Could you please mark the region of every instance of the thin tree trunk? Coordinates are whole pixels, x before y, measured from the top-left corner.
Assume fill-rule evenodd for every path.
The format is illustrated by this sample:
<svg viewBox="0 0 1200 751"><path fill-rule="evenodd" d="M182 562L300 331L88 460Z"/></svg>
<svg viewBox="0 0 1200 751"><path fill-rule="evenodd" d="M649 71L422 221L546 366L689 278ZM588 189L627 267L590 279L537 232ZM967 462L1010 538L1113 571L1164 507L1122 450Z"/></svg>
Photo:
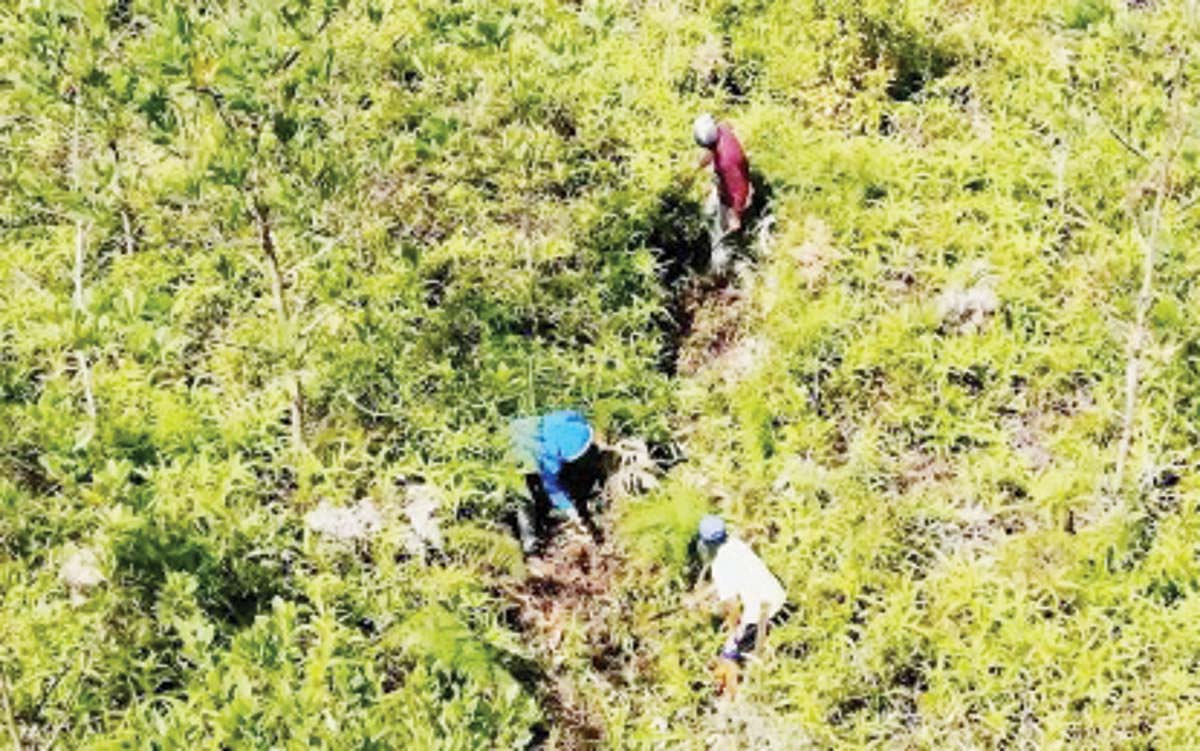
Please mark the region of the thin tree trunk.
<svg viewBox="0 0 1200 751"><path fill-rule="evenodd" d="M82 219L76 219L75 224L74 260L72 275L73 287L72 304L75 310L82 312L84 310L83 281L86 257L87 231Z"/></svg>
<svg viewBox="0 0 1200 751"><path fill-rule="evenodd" d="M131 223L128 210L122 209L121 214L123 234L123 239L124 249L126 254L132 254L135 249L134 240L131 228Z"/></svg>
<svg viewBox="0 0 1200 751"><path fill-rule="evenodd" d="M270 272L274 305L281 324L286 324L289 318L289 313L286 300L283 294L283 280L270 222L269 209L265 204L256 201L255 209L259 225L261 247L268 262Z"/></svg>
<svg viewBox="0 0 1200 751"><path fill-rule="evenodd" d="M284 283L270 222L269 208L263 203L255 199L255 211L259 226L260 244L269 266L273 300L279 324L284 331L289 330L291 316L284 293ZM299 372L293 372L291 387L292 395L290 407L293 443L298 447L304 447L305 404L301 380Z"/></svg>
<svg viewBox="0 0 1200 751"><path fill-rule="evenodd" d="M85 316L84 291L84 278L87 244L87 234L88 228L82 217L77 217L75 223L74 262L72 274L73 287L72 304L81 321ZM90 420L95 421L97 414L91 370L87 355L82 349L77 349L74 354L84 392L85 408ZM77 196L80 191L80 132L78 94L73 104L73 121L70 168L73 189Z"/></svg>
<svg viewBox="0 0 1200 751"><path fill-rule="evenodd" d="M1125 394L1112 495L1119 496L1123 491L1129 456L1133 441L1142 366L1141 360L1146 341L1149 337L1146 327L1146 319L1154 297L1154 274L1164 206L1169 188L1170 169L1177 149L1188 124L1180 107L1182 100L1178 89L1181 85L1185 61L1182 57L1171 87L1170 97L1173 105L1173 129L1161 157L1159 173L1155 185L1155 199L1150 218L1149 236L1145 237L1138 231L1143 249L1142 277L1136 303L1134 327L1130 337L1125 378Z"/></svg>
<svg viewBox="0 0 1200 751"><path fill-rule="evenodd" d="M305 404L300 376L298 372L293 375L291 411L293 430L293 440L298 447L304 447Z"/></svg>
<svg viewBox="0 0 1200 751"><path fill-rule="evenodd" d="M1154 294L1153 286L1156 255L1168 161L1164 156L1162 175L1159 182L1151 220L1151 229L1149 237L1143 240L1143 260L1142 279L1136 306L1134 327L1130 337L1125 382L1125 395L1122 422L1122 431L1118 448L1114 487L1114 492L1119 493L1122 489L1136 421L1137 398L1140 384L1141 357L1147 337L1145 320Z"/></svg>
<svg viewBox="0 0 1200 751"><path fill-rule="evenodd" d="M112 153L114 168L112 182L113 191L119 202L123 197L122 176L123 172L120 152L115 139L109 141L109 147ZM132 254L135 249L135 245L129 209L123 205L119 210L122 226L122 242L124 254Z"/></svg>

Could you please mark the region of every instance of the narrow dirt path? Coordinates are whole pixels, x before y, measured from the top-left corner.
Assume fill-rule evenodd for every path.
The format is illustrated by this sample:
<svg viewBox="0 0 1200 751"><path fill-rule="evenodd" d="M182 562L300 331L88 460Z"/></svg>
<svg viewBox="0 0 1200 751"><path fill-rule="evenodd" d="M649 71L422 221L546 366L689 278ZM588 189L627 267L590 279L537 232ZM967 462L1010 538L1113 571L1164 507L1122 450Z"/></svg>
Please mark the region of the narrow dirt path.
<svg viewBox="0 0 1200 751"><path fill-rule="evenodd" d="M624 457L620 477L613 478L601 504L605 510L594 518L600 540L559 530L552 534L543 553L527 560L528 576L505 590L514 607L513 623L528 639L541 664L547 667L544 684L548 730L529 747L570 751L607 748L604 710L578 686L579 664L570 664L566 653L579 654L578 648L564 649L564 641L582 631L589 678L608 683L614 692L650 671L650 662L627 627L633 613L617 591L617 579L627 562L616 542L612 511L616 495L626 499L651 488L666 465L656 465L640 441L615 447ZM730 361L740 346L749 303L735 276L716 277L696 275L682 281L675 293L672 314L675 325L669 367L676 376L691 377L710 365L736 370L736 363ZM723 727L717 738L731 737ZM618 634L627 640L620 644Z"/></svg>
<svg viewBox="0 0 1200 751"><path fill-rule="evenodd" d="M608 680L623 670L625 654L610 643L612 621L621 617L623 605L613 592L615 575L624 563L624 557L614 545L611 518L606 514L595 519L603 540L598 543L581 534L556 530L542 555L530 558L527 564L528 576L506 592L516 607L516 623L548 668L545 687L550 726L548 735L531 745L532 749L562 749L570 751L605 748L604 718L599 708L590 703L575 684L570 665L561 657L563 643L568 629L583 629L593 667L602 679Z"/></svg>

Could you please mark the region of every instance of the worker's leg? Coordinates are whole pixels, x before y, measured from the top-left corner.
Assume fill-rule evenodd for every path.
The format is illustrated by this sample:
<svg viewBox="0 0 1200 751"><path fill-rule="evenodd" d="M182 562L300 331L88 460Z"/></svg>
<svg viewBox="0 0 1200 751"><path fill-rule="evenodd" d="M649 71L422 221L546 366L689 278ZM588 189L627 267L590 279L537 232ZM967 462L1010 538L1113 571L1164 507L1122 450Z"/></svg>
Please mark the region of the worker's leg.
<svg viewBox="0 0 1200 751"><path fill-rule="evenodd" d="M732 262L735 251L735 231L740 228L735 212L729 207L721 204L718 211L720 233L713 242L710 263L710 269L714 274L721 275L727 272Z"/></svg>
<svg viewBox="0 0 1200 751"><path fill-rule="evenodd" d="M528 491L528 501L519 508L517 514L518 529L523 549L527 554L535 551L540 540L544 537L547 530L550 510L550 500L543 487L540 478L535 474L526 474L526 483Z"/></svg>
<svg viewBox="0 0 1200 751"><path fill-rule="evenodd" d="M603 459L599 448L593 445L578 459L564 464L559 476L563 486L579 508L580 512L586 513L584 506L598 495L604 479Z"/></svg>
<svg viewBox="0 0 1200 751"><path fill-rule="evenodd" d="M727 211L720 199L715 183L704 205L704 211L709 225L710 249L709 268L719 273L728 261L729 253L725 240L727 229Z"/></svg>
<svg viewBox="0 0 1200 751"><path fill-rule="evenodd" d="M604 482L604 463L602 453L598 447L593 444L584 455L574 461L566 463L560 473L561 482L573 500L583 525L594 538L599 539L599 530L594 520L594 502L599 496Z"/></svg>
<svg viewBox="0 0 1200 751"><path fill-rule="evenodd" d="M529 511L528 504L524 504L517 509L517 523L519 536L523 552L528 555L534 553L537 548L538 537L532 517Z"/></svg>
<svg viewBox="0 0 1200 751"><path fill-rule="evenodd" d="M759 628L758 624L746 624L742 629L740 634L737 639L737 646L739 654L742 658L754 650L757 643Z"/></svg>
<svg viewBox="0 0 1200 751"><path fill-rule="evenodd" d="M729 206L723 206L723 225L726 236L734 235L742 230L742 216L740 212Z"/></svg>
<svg viewBox="0 0 1200 751"><path fill-rule="evenodd" d="M739 628L734 637L738 659L743 659L749 654L755 651L766 638L768 631L773 628L782 624L790 617L792 608L786 604L774 614L770 614L764 603L759 622L739 624Z"/></svg>

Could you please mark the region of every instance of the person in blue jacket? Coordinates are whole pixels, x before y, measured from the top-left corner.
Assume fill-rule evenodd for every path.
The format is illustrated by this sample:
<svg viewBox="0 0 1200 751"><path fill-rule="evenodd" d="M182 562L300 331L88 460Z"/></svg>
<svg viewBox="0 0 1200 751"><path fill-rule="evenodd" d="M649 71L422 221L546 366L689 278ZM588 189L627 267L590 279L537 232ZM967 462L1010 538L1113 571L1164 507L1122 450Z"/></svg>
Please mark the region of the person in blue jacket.
<svg viewBox="0 0 1200 751"><path fill-rule="evenodd" d="M596 494L598 482L602 474L600 453L595 443L593 430L582 413L574 410L561 410L537 416L517 419L510 424L510 435L514 456L524 470L531 503L517 509L517 525L524 551L529 554L536 550L539 537L544 535L553 516L577 528L591 527L587 502Z"/></svg>

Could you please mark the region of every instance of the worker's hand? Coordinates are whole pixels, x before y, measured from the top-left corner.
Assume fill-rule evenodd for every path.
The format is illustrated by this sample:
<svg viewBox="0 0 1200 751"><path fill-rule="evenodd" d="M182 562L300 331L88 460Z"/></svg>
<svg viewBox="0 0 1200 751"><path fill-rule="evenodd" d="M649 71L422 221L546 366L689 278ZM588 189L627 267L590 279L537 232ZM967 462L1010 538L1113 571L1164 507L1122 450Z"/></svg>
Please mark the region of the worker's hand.
<svg viewBox="0 0 1200 751"><path fill-rule="evenodd" d="M740 609L735 601L728 601L722 604L723 611L722 613L726 629L734 632L734 638L743 631L740 625Z"/></svg>
<svg viewBox="0 0 1200 751"><path fill-rule="evenodd" d="M714 675L716 686L716 691L719 696L728 696L732 698L736 692L740 670L738 663L730 659L720 658L714 668Z"/></svg>

